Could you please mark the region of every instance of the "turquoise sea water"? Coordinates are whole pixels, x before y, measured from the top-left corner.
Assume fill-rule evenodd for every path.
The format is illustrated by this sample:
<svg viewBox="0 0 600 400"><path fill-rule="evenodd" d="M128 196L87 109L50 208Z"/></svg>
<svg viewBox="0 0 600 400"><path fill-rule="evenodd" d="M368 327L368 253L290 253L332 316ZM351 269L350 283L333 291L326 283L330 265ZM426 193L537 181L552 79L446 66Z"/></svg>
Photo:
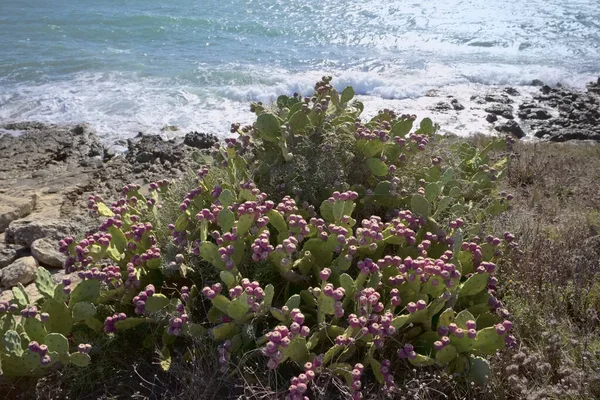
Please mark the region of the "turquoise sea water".
<svg viewBox="0 0 600 400"><path fill-rule="evenodd" d="M600 74L600 2L596 0L434 0L424 1L328 0L218 0L0 0L0 122L35 120L50 122L91 122L106 140L128 137L140 130L154 132L167 123L185 130L198 129L225 135L230 122L248 119L247 103L252 100L269 101L280 93L309 92L315 80L324 73L334 75L336 86L353 85L358 94L369 96L375 108L401 99L417 99L430 89L504 84L525 85L535 78L582 87L585 82Z"/></svg>

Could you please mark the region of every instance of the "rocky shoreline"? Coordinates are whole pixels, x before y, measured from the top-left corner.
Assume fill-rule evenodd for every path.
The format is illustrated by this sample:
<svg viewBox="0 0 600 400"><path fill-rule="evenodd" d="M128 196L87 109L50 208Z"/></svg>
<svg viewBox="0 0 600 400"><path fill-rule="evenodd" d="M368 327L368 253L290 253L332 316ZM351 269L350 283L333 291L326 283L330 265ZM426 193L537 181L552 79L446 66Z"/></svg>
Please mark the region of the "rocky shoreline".
<svg viewBox="0 0 600 400"><path fill-rule="evenodd" d="M141 135L126 142L126 153L116 153L103 145L92 127L88 125L62 126L25 122L0 126L0 157L0 291L0 301L10 299L12 295L10 288L20 283L24 285L31 298L39 296L32 282L37 268L41 265L52 271L54 278L57 282L64 278L62 270L63 256L56 250L56 242L64 236L78 234L95 228L96 222L87 216L86 203L88 195L97 194L109 199L115 198L123 186L129 183L142 184L161 179L181 177L189 170L193 152L209 148L218 140L214 135L192 132L179 139L165 140L158 136ZM586 93L570 90L560 86L552 88L538 81L539 91L531 96L523 96L514 87L500 88L494 92L471 97L469 102L461 102L449 95L430 108L434 120L436 113L483 112L482 116L495 131L513 134L519 138L530 136L557 142L572 140L587 140L600 141L600 77L597 82L588 84ZM433 92L430 97L440 97ZM78 277L70 277L75 283Z"/></svg>
<svg viewBox="0 0 600 400"><path fill-rule="evenodd" d="M123 186L133 182L141 184L168 177L175 178L180 177L187 172L194 151L210 148L217 140L215 136L193 132L178 140L165 141L158 136L139 135L135 139L127 140L127 152L119 155L104 146L90 125L60 126L28 122L1 126L4 131L18 131L18 135L0 134L0 284L1 288L0 301L12 298L11 287L20 283L26 286L26 290L33 299L39 296L32 281L38 267L43 266L51 271L57 282L65 277L62 270L63 256L57 251L56 244L63 237L82 233L95 228L97 223L87 216L86 199L90 194L98 194L108 199L115 198ZM76 282L78 277L70 277Z"/></svg>
<svg viewBox="0 0 600 400"><path fill-rule="evenodd" d="M470 113L479 118L484 118L489 124L490 128L498 132L512 134L519 138L532 137L557 142L562 142L570 140L587 140L600 141L600 78L595 82L588 83L585 91L579 91L559 86L551 87L538 80L531 83L540 89L529 95L522 95L518 89L511 87L498 88L491 92L470 97L468 102L461 102L453 96L448 96L429 108L435 120L435 114ZM429 93L429 97L439 97L439 93Z"/></svg>

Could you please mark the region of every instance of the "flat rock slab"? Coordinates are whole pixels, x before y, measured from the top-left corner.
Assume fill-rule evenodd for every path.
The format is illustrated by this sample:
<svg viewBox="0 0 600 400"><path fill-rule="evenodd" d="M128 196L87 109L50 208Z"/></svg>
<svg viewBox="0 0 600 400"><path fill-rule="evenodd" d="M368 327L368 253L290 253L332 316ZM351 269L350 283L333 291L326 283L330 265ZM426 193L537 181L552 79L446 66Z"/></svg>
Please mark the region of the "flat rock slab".
<svg viewBox="0 0 600 400"><path fill-rule="evenodd" d="M0 193L0 232L4 232L8 227L11 222L28 215L34 210L36 203L37 196L34 194L24 195L17 192L11 191L11 193Z"/></svg>
<svg viewBox="0 0 600 400"><path fill-rule="evenodd" d="M33 257L29 256L18 259L8 266L0 270L0 279L3 286L9 288L15 286L19 283L25 285L33 281L38 267L38 263Z"/></svg>

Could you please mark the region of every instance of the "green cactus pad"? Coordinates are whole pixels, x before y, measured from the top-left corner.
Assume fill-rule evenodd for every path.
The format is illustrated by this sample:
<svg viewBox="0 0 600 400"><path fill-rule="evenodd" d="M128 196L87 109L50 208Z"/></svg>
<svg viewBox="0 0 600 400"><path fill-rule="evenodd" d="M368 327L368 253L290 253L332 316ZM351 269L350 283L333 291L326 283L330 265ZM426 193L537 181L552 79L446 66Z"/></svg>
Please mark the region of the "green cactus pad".
<svg viewBox="0 0 600 400"><path fill-rule="evenodd" d="M301 296L298 294L296 294L289 297L285 304L288 307L290 311L295 308L299 308L301 300Z"/></svg>
<svg viewBox="0 0 600 400"><path fill-rule="evenodd" d="M147 298L145 305L145 311L152 313L157 312L161 310L166 307L169 303L169 299L165 295L161 294L155 294Z"/></svg>
<svg viewBox="0 0 600 400"><path fill-rule="evenodd" d="M394 124L390 133L392 137L404 137L409 133L413 126L413 121L410 119L403 119Z"/></svg>
<svg viewBox="0 0 600 400"><path fill-rule="evenodd" d="M208 330L200 324L188 323L183 326L184 333L192 337L192 338L199 339L204 337L208 334Z"/></svg>
<svg viewBox="0 0 600 400"><path fill-rule="evenodd" d="M491 374L490 366L488 361L480 357L470 357L469 377L472 381L481 385L486 385L488 381Z"/></svg>
<svg viewBox="0 0 600 400"><path fill-rule="evenodd" d="M470 320L475 321L476 318L468 311L467 310L463 310L456 315L454 322L458 327L462 329L466 329L466 322Z"/></svg>
<svg viewBox="0 0 600 400"><path fill-rule="evenodd" d="M228 189L223 189L219 197L219 200L224 209L228 207L236 201L235 197L233 193Z"/></svg>
<svg viewBox="0 0 600 400"><path fill-rule="evenodd" d="M333 345L325 354L323 360L323 365L326 365L330 363L338 354L340 352L346 347L338 345L337 345Z"/></svg>
<svg viewBox="0 0 600 400"><path fill-rule="evenodd" d="M474 349L479 353L484 354L495 354L496 351L504 348L505 344L505 335L498 335L494 326L491 326L478 331L477 334L474 345Z"/></svg>
<svg viewBox="0 0 600 400"><path fill-rule="evenodd" d="M217 218L219 226L221 227L223 232L229 232L232 228L234 225L235 220L235 216L233 212L227 208L223 208L219 213Z"/></svg>
<svg viewBox="0 0 600 400"><path fill-rule="evenodd" d="M217 326L213 328L209 331L210 335L217 341L222 341L228 339L232 337L239 332L239 328L233 321L228 323L224 323Z"/></svg>
<svg viewBox="0 0 600 400"><path fill-rule="evenodd" d="M275 290L273 284L269 284L265 287L264 292L263 307L270 307L273 299L274 297Z"/></svg>
<svg viewBox="0 0 600 400"><path fill-rule="evenodd" d="M224 296L220 294L219 294L213 299L211 299L213 306L222 312L226 314L228 313L228 309L231 302L229 299Z"/></svg>
<svg viewBox="0 0 600 400"><path fill-rule="evenodd" d="M237 228L237 232L238 236L242 236L249 230L252 225L254 221L254 215L252 214L245 214L241 216L240 216L238 221Z"/></svg>
<svg viewBox="0 0 600 400"><path fill-rule="evenodd" d="M391 325L395 327L393 328L399 329L405 325L409 322L409 315L405 314L396 317L392 319Z"/></svg>
<svg viewBox="0 0 600 400"><path fill-rule="evenodd" d="M39 267L37 271L36 270L35 283L36 287L43 296L47 298L51 298L54 296L56 285L53 281L52 277L49 271L42 267Z"/></svg>
<svg viewBox="0 0 600 400"><path fill-rule="evenodd" d="M295 133L299 133L304 131L306 127L310 124L310 120L306 114L301 110L296 111L289 119L289 123L291 128Z"/></svg>
<svg viewBox="0 0 600 400"><path fill-rule="evenodd" d="M60 355L67 354L69 350L69 344L68 340L64 335L57 333L49 333L45 338L44 342L48 347L49 351L58 353Z"/></svg>
<svg viewBox="0 0 600 400"><path fill-rule="evenodd" d="M18 283L18 285L13 287L12 290L14 298L17 304L21 307L26 307L29 303L29 298L26 292L25 293L25 289L21 283Z"/></svg>
<svg viewBox="0 0 600 400"><path fill-rule="evenodd" d="M367 166L373 175L378 176L383 176L387 175L388 171L388 168L386 164L378 158L371 157L373 158L367 158L365 162Z"/></svg>
<svg viewBox="0 0 600 400"><path fill-rule="evenodd" d="M339 282L340 280L340 285L344 288L345 292L345 295L350 298L352 297L355 290L355 283L353 279L347 274L345 273L340 275Z"/></svg>
<svg viewBox="0 0 600 400"><path fill-rule="evenodd" d="M127 240L121 229L120 229L113 225L108 228L108 233L112 234L111 244L115 244L113 245L122 253L125 249L127 244Z"/></svg>
<svg viewBox="0 0 600 400"><path fill-rule="evenodd" d="M336 201L333 206L333 214L335 221L340 221L344 214L344 207L345 205L343 201Z"/></svg>
<svg viewBox="0 0 600 400"><path fill-rule="evenodd" d="M286 316L284 314L280 309L273 307L271 307L270 310L271 315L278 320L283 322L284 321L286 320Z"/></svg>
<svg viewBox="0 0 600 400"><path fill-rule="evenodd" d="M2 339L2 343L5 351L10 355L16 357L20 357L23 353L21 342L21 338L18 332L12 330L8 330L4 335Z"/></svg>
<svg viewBox="0 0 600 400"><path fill-rule="evenodd" d="M102 332L103 328L103 323L97 319L95 318L90 318L86 320L85 319L85 324L91 329L96 332Z"/></svg>
<svg viewBox="0 0 600 400"><path fill-rule="evenodd" d="M438 326L443 326L447 327L452 323L454 322L455 317L455 313L453 309L451 308L447 308L440 316L438 322Z"/></svg>
<svg viewBox="0 0 600 400"><path fill-rule="evenodd" d="M23 326L27 335L31 341L36 341L40 343L43 343L47 333L43 323L39 319L35 318L25 318L24 321L22 319Z"/></svg>
<svg viewBox="0 0 600 400"><path fill-rule="evenodd" d="M459 287L458 293L459 297L466 296L471 296L476 294L480 292L486 288L489 278L489 273L477 273L472 276Z"/></svg>
<svg viewBox="0 0 600 400"><path fill-rule="evenodd" d="M371 368L376 379L379 384L383 384L385 380L384 376L381 372L381 363L378 361L373 357L369 356L368 358Z"/></svg>
<svg viewBox="0 0 600 400"><path fill-rule="evenodd" d="M302 364L308 361L309 353L307 346L306 339L300 336L296 336L290 343L289 346L282 351L285 357L287 357L296 362Z"/></svg>
<svg viewBox="0 0 600 400"><path fill-rule="evenodd" d="M419 131L421 133L429 135L435 133L436 129L434 125L432 120L429 118L425 118L421 121Z"/></svg>
<svg viewBox="0 0 600 400"><path fill-rule="evenodd" d="M15 330L16 328L16 322L14 316L11 314L3 314L5 315L0 315L0 335L2 335L6 332L10 330Z"/></svg>
<svg viewBox="0 0 600 400"><path fill-rule="evenodd" d="M73 308L72 307L79 302L85 301L95 303L100 295L100 281L95 279L89 279L83 281L78 284L72 292L69 302L69 307Z"/></svg>
<svg viewBox="0 0 600 400"><path fill-rule="evenodd" d="M342 92L340 98L340 103L343 103L341 104L347 103L351 100L352 100L355 94L354 90L352 86L347 86Z"/></svg>
<svg viewBox="0 0 600 400"><path fill-rule="evenodd" d="M256 126L259 132L260 137L264 140L268 141L275 142L279 139L280 133L280 124L279 120L275 115L268 113L263 114L259 115L256 122Z"/></svg>
<svg viewBox="0 0 600 400"><path fill-rule="evenodd" d="M454 170L452 167L448 167L444 172L442 175L442 184L445 185L449 182L454 179Z"/></svg>
<svg viewBox="0 0 600 400"><path fill-rule="evenodd" d="M71 354L70 353L69 362L79 367L85 367L89 365L91 361L91 357L87 354L81 353L79 352L75 352Z"/></svg>
<svg viewBox="0 0 600 400"><path fill-rule="evenodd" d="M49 314L49 319L44 323L46 328L50 332L54 332L65 335L68 335L71 331L73 323L71 312L65 304L49 298L42 307L41 311Z"/></svg>
<svg viewBox="0 0 600 400"><path fill-rule="evenodd" d="M245 292L241 296L231 302L228 307L227 311L227 315L231 318L235 320L239 320L243 318L247 313L250 307L247 303L247 296Z"/></svg>
<svg viewBox="0 0 600 400"><path fill-rule="evenodd" d="M229 289L233 288L236 284L236 279L235 277L231 272L227 271L221 271L220 273L220 277L221 279L226 285Z"/></svg>
<svg viewBox="0 0 600 400"><path fill-rule="evenodd" d="M318 299L318 303L319 311L328 315L333 315L335 311L334 306L335 300L331 297L326 296L321 292Z"/></svg>
<svg viewBox="0 0 600 400"><path fill-rule="evenodd" d="M330 222L334 222L335 220L333 210L334 205L327 200L325 200L321 203L320 210L321 215L326 221Z"/></svg>
<svg viewBox="0 0 600 400"><path fill-rule="evenodd" d="M382 141L378 140L371 140L367 141L360 141L359 148L362 153L366 158L371 157L380 156L384 146Z"/></svg>
<svg viewBox="0 0 600 400"><path fill-rule="evenodd" d="M421 367L426 366L430 366L435 364L435 359L419 354L417 354L417 356L414 360L409 358L409 362L413 365Z"/></svg>
<svg viewBox="0 0 600 400"><path fill-rule="evenodd" d="M429 202L433 202L440 195L441 191L441 185L438 183L429 183L425 188L425 197Z"/></svg>
<svg viewBox="0 0 600 400"><path fill-rule="evenodd" d="M201 243L199 248L200 256L214 266L222 270L225 270L225 263L221 259L219 254L217 245L211 242L206 241Z"/></svg>
<svg viewBox="0 0 600 400"><path fill-rule="evenodd" d="M444 348L436 353L435 358L436 363L441 366L447 365L455 359L457 355L457 351L455 347L451 345L446 345Z"/></svg>
<svg viewBox="0 0 600 400"><path fill-rule="evenodd" d="M147 320L146 318L127 318L124 320L116 321L114 325L117 330L127 330L132 329L148 321Z"/></svg>
<svg viewBox="0 0 600 400"><path fill-rule="evenodd" d="M22 363L23 361L23 367L27 370L25 371L30 372L40 368L41 365L40 360L40 355L37 353L33 352L28 349L26 349L21 357Z"/></svg>
<svg viewBox="0 0 600 400"><path fill-rule="evenodd" d="M288 227L282 215L278 211L274 210L271 210L266 214L269 219L270 224L276 228L278 232L282 233L287 233L288 231Z"/></svg>
<svg viewBox="0 0 600 400"><path fill-rule="evenodd" d="M100 216L107 217L112 217L115 215L114 214L110 209L110 208L103 203L102 202L98 202L97 204L98 208L98 212Z"/></svg>
<svg viewBox="0 0 600 400"><path fill-rule="evenodd" d="M419 194L415 194L411 199L411 210L416 213L426 218L430 217L429 216L431 207L430 204L425 197Z"/></svg>
<svg viewBox="0 0 600 400"><path fill-rule="evenodd" d="M313 238L304 243L302 251L310 251L313 256L314 256L316 264L321 268L330 267L333 257L333 253L327 249L327 243L319 239Z"/></svg>
<svg viewBox="0 0 600 400"><path fill-rule="evenodd" d="M182 213L177 219L175 223L175 230L179 232L183 232L187 228L188 222L188 216L186 213Z"/></svg>
<svg viewBox="0 0 600 400"><path fill-rule="evenodd" d="M96 307L92 302L82 301L84 302L79 302L74 305L72 309L72 315L74 322L84 321L96 315Z"/></svg>

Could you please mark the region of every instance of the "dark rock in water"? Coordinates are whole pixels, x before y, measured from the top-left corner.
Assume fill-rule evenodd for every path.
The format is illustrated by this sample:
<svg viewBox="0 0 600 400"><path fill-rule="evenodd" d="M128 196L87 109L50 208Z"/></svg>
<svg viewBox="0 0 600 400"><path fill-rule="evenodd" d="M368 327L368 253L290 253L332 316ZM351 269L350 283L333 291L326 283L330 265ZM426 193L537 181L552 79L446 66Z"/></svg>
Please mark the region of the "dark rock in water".
<svg viewBox="0 0 600 400"><path fill-rule="evenodd" d="M538 79L534 79L531 83L532 86L543 86L544 84L544 82Z"/></svg>
<svg viewBox="0 0 600 400"><path fill-rule="evenodd" d="M492 102L496 103L509 104L514 102L514 101L504 94L489 94L485 95L484 100L487 102Z"/></svg>
<svg viewBox="0 0 600 400"><path fill-rule="evenodd" d="M550 93L551 93L552 89L551 87L547 85L543 85L540 89L541 92L546 95Z"/></svg>
<svg viewBox="0 0 600 400"><path fill-rule="evenodd" d="M460 103L457 99L453 99L451 102L452 107L456 110L458 111L466 109L465 108L465 106Z"/></svg>
<svg viewBox="0 0 600 400"><path fill-rule="evenodd" d="M486 100L482 97L478 95L475 95L471 96L470 100L475 103L480 104L485 104L486 102Z"/></svg>
<svg viewBox="0 0 600 400"><path fill-rule="evenodd" d="M512 112L508 111L504 111L501 115L503 117L507 119L511 119L510 120L514 119L514 114L513 116Z"/></svg>
<svg viewBox="0 0 600 400"><path fill-rule="evenodd" d="M547 110L540 108L535 108L531 109L525 109L521 110L518 114L519 118L524 119L529 119L546 120L552 118L552 116Z"/></svg>
<svg viewBox="0 0 600 400"><path fill-rule="evenodd" d="M520 110L535 108L538 106L535 103L531 102L525 102L519 105L519 107Z"/></svg>
<svg viewBox="0 0 600 400"><path fill-rule="evenodd" d="M495 127L496 130L503 133L507 133L515 135L518 139L525 137L525 133L524 132L517 122L511 120L504 123L500 124Z"/></svg>
<svg viewBox="0 0 600 400"><path fill-rule="evenodd" d="M486 121L488 121L490 123L496 122L498 119L498 117L494 114L488 114L486 117Z"/></svg>
<svg viewBox="0 0 600 400"><path fill-rule="evenodd" d="M441 101L441 102L436 103L435 105L430 108L430 110L434 111L443 112L448 111L453 109L453 107L449 104L446 102Z"/></svg>
<svg viewBox="0 0 600 400"><path fill-rule="evenodd" d="M188 146L200 149L210 149L214 144L218 142L217 137L211 134L197 132L195 131L189 133L185 135L184 144Z"/></svg>
<svg viewBox="0 0 600 400"><path fill-rule="evenodd" d="M129 162L142 163L148 163L156 161L160 162L161 164L168 160L172 164L178 164L184 157L184 150L183 145L177 145L174 140L168 141L163 140L160 136L154 135L144 135L137 140L128 140L128 151L126 158Z"/></svg>
<svg viewBox="0 0 600 400"><path fill-rule="evenodd" d="M436 97L440 96L441 93L440 90L434 89L429 89L425 94L426 97Z"/></svg>
<svg viewBox="0 0 600 400"><path fill-rule="evenodd" d="M503 91L509 95L514 96L520 96L520 92L516 89L512 87L506 87Z"/></svg>
<svg viewBox="0 0 600 400"><path fill-rule="evenodd" d="M501 115L505 113L506 112L512 113L513 109L514 108L510 105L506 104L492 104L484 109L484 111L492 114Z"/></svg>

